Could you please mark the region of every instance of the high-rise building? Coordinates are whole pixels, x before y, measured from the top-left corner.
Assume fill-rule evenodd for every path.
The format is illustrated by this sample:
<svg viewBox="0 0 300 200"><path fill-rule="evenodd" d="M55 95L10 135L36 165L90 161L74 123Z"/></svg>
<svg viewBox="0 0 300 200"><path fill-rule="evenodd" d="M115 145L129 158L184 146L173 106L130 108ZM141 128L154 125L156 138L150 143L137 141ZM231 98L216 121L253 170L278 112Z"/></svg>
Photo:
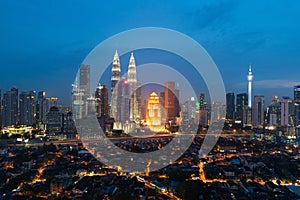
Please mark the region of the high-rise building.
<svg viewBox="0 0 300 200"><path fill-rule="evenodd" d="M280 104L281 104L281 126L286 126L293 125L290 123L294 120L291 119L293 115L293 104L292 100L288 97L283 97L283 98Z"/></svg>
<svg viewBox="0 0 300 200"><path fill-rule="evenodd" d="M107 86L103 85L98 85L96 89L95 96L95 98L97 103L96 107L96 111L97 117L98 117L100 121L101 127L104 127L105 122L108 118L109 116L108 103L109 105L108 98L108 90Z"/></svg>
<svg viewBox="0 0 300 200"><path fill-rule="evenodd" d="M117 91L117 96L116 103L117 101L116 109L117 107L116 112L113 117L115 118L116 122L125 123L130 121L130 97L129 84L128 82L124 77L121 81L120 80L116 86L118 90Z"/></svg>
<svg viewBox="0 0 300 200"><path fill-rule="evenodd" d="M149 97L148 100L146 116L146 120L148 124L148 125L153 126L157 126L161 125L162 116L161 115L161 109L159 97L155 92L152 92Z"/></svg>
<svg viewBox="0 0 300 200"><path fill-rule="evenodd" d="M14 87L12 88L4 94L3 99L3 125L4 127L12 125L16 125L18 122L18 89Z"/></svg>
<svg viewBox="0 0 300 200"><path fill-rule="evenodd" d="M54 107L58 107L58 98L56 97L47 97L44 102L46 113L50 111L51 107L56 106Z"/></svg>
<svg viewBox="0 0 300 200"><path fill-rule="evenodd" d="M87 115L85 116L92 116L96 115L97 101L95 97L90 97L86 99L86 109L87 113L86 111Z"/></svg>
<svg viewBox="0 0 300 200"><path fill-rule="evenodd" d="M72 112L68 112L66 113L62 113L62 132L65 136L66 138L70 139L74 139L76 134L76 129L75 124L73 120L73 116Z"/></svg>
<svg viewBox="0 0 300 200"><path fill-rule="evenodd" d="M111 85L111 90L112 92L114 88L120 79L121 68L120 67L120 61L117 50L116 51L113 59L112 68Z"/></svg>
<svg viewBox="0 0 300 200"><path fill-rule="evenodd" d="M47 121L46 126L47 127L46 132L48 136L48 137L52 138L56 138L57 137L62 133L63 123L62 118L62 114L57 107L53 106L54 107L51 107L49 112L47 113L46 117Z"/></svg>
<svg viewBox="0 0 300 200"><path fill-rule="evenodd" d="M294 114L295 118L294 116L295 124L296 126L300 125L300 85L296 85L298 86L294 86L294 112L295 112Z"/></svg>
<svg viewBox="0 0 300 200"><path fill-rule="evenodd" d="M121 69L120 61L117 50L116 51L113 59L112 68L111 85L111 103L110 116L114 118L116 118L117 108L117 101L118 93L117 95L118 89L115 89L114 91L115 86L116 88L119 81L120 81L120 77Z"/></svg>
<svg viewBox="0 0 300 200"><path fill-rule="evenodd" d="M248 80L248 108L250 108L251 110L252 106L252 84L253 78L251 65L249 65L249 69L247 78Z"/></svg>
<svg viewBox="0 0 300 200"><path fill-rule="evenodd" d="M175 94L175 82L166 82L165 85L165 103L164 107L166 112L166 120L169 121L174 121L176 118L177 117L176 114L175 106L176 102L176 98L177 98Z"/></svg>
<svg viewBox="0 0 300 200"><path fill-rule="evenodd" d="M224 103L220 102L212 102L210 106L211 109L209 110L208 111L211 117L210 116L211 120L210 118L211 121L207 124L215 123L213 122L219 122L220 120L224 120L224 116L226 116L226 105L225 107ZM209 116L208 114L208 118L209 120Z"/></svg>
<svg viewBox="0 0 300 200"><path fill-rule="evenodd" d="M277 95L276 98L273 98L271 105L268 106L267 111L267 119L269 126L280 126L281 122L281 106L279 101L277 101Z"/></svg>
<svg viewBox="0 0 300 200"><path fill-rule="evenodd" d="M139 104L137 96L137 85L136 72L136 68L135 59L133 53L131 53L131 55L128 67L128 82L130 90L130 120L134 121L138 118L140 117L139 110Z"/></svg>
<svg viewBox="0 0 300 200"><path fill-rule="evenodd" d="M206 110L207 104L205 100L205 94L203 93L200 94L199 105L199 110Z"/></svg>
<svg viewBox="0 0 300 200"><path fill-rule="evenodd" d="M44 104L46 93L45 91L42 91L38 92L36 104L35 108L36 112L36 122L40 124L43 124L46 120L45 121L45 116L44 112L45 112Z"/></svg>
<svg viewBox="0 0 300 200"><path fill-rule="evenodd" d="M100 91L101 107L101 114L100 116L104 117L106 119L109 117L108 112L109 105L107 104L109 104L108 99L108 90L107 86L103 85L101 89L100 87Z"/></svg>
<svg viewBox="0 0 300 200"><path fill-rule="evenodd" d="M100 117L101 115L101 84L99 83L96 88L95 94L96 104L96 113L97 117Z"/></svg>
<svg viewBox="0 0 300 200"><path fill-rule="evenodd" d="M73 115L74 119L82 119L85 115L84 116L85 104L84 95L84 91L85 90L81 89L75 85L72 91L72 107Z"/></svg>
<svg viewBox="0 0 300 200"><path fill-rule="evenodd" d="M34 91L25 91L21 93L19 99L19 106L20 114L19 116L20 124L25 125L33 125L35 122L35 104L36 92Z"/></svg>
<svg viewBox="0 0 300 200"><path fill-rule="evenodd" d="M263 126L264 122L264 96L254 96L253 115L252 113L252 123L254 127Z"/></svg>
<svg viewBox="0 0 300 200"><path fill-rule="evenodd" d="M138 81L137 80L136 91L135 89L136 93L136 97L137 109L136 107L137 111L136 118L141 118L141 114L142 100L142 96L141 98L142 92L141 83Z"/></svg>
<svg viewBox="0 0 300 200"><path fill-rule="evenodd" d="M207 126L208 124L208 115L207 102L205 100L205 94L203 93L201 93L199 97L199 124L202 126Z"/></svg>
<svg viewBox="0 0 300 200"><path fill-rule="evenodd" d="M235 96L233 92L231 93L227 93L226 96L226 119L230 120L234 120L235 106Z"/></svg>
<svg viewBox="0 0 300 200"><path fill-rule="evenodd" d="M236 105L236 120L241 121L241 122L243 125L247 123L247 116L248 112L247 114L248 106L248 95L245 93L240 93L242 94L237 94Z"/></svg>
<svg viewBox="0 0 300 200"><path fill-rule="evenodd" d="M80 67L79 82L79 86L81 90L82 88L84 92L84 96L86 100L89 96L90 98L90 67L91 66L87 65L82 64Z"/></svg>

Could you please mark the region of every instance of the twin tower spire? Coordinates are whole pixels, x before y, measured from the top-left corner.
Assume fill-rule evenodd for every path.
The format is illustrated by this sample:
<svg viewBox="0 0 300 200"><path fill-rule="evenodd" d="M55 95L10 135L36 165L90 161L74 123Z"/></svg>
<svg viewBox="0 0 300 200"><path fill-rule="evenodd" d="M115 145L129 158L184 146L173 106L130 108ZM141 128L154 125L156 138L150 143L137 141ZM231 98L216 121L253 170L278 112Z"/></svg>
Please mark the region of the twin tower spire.
<svg viewBox="0 0 300 200"><path fill-rule="evenodd" d="M117 50L116 51L113 59L112 68L111 86L112 91L120 79L121 69L121 68L119 56ZM136 79L136 70L135 59L133 53L131 53L131 56L129 61L128 70L128 83L131 84L136 84L137 80Z"/></svg>
<svg viewBox="0 0 300 200"><path fill-rule="evenodd" d="M135 59L132 52L131 54L129 62L127 76L127 80L125 79L120 80L121 76L121 70L120 59L117 50L116 51L113 59L112 68L111 86L112 98L111 113L114 118L122 123L122 121L127 120L133 121L140 117L140 93L138 87L139 83L137 81L136 72L136 68ZM125 85L121 84L124 83ZM126 101L129 100L129 102Z"/></svg>

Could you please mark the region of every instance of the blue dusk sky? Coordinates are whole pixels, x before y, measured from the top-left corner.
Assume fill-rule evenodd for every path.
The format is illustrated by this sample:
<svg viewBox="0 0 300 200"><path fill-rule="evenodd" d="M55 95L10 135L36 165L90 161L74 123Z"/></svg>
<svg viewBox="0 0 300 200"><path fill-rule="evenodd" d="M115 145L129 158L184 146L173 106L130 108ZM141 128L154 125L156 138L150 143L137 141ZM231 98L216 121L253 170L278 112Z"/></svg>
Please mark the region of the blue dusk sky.
<svg viewBox="0 0 300 200"><path fill-rule="evenodd" d="M300 83L300 1L290 0L249 0L185 1L174 0L170 1L128 1L38 0L23 1L9 0L0 0L0 58L1 62L0 85L2 93L14 85L21 90L45 90L48 96L58 96L62 103L71 103L71 85L75 78L78 68L90 51L102 41L115 34L129 29L143 27L162 27L172 29L184 33L198 42L203 46L213 59L218 67L223 78L227 92L241 93L247 91L247 75L248 65L252 64L254 76L253 94L265 95L268 102L273 95L293 97L293 85ZM137 60L144 64L142 55Z"/></svg>

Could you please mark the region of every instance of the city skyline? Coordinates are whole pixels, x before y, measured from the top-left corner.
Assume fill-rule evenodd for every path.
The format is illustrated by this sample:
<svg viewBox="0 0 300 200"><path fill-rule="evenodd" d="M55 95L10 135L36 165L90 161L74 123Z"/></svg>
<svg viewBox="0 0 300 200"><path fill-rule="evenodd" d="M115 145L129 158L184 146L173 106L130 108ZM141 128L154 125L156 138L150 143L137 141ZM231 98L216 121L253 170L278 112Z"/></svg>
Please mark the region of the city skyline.
<svg viewBox="0 0 300 200"><path fill-rule="evenodd" d="M214 200L277 199L300 200L300 24L300 1L288 0L261 0L167 1L142 1L136 0L118 1L102 1L58 0L28 1L0 0L0 58L1 62L0 87L0 199L66 199L149 200L153 199L170 200L210 199Z"/></svg>

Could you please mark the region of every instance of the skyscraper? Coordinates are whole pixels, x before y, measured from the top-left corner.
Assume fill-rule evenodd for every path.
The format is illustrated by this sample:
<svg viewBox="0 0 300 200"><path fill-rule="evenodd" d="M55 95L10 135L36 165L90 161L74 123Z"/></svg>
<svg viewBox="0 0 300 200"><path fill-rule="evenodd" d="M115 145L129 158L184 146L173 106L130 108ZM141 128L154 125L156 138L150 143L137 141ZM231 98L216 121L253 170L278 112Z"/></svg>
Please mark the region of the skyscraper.
<svg viewBox="0 0 300 200"><path fill-rule="evenodd" d="M231 93L227 93L226 96L226 119L233 120L234 120L235 104L235 96L233 92Z"/></svg>
<svg viewBox="0 0 300 200"><path fill-rule="evenodd" d="M46 92L45 91L41 91L39 92L38 92L36 104L35 111L36 109L36 122L40 124L44 123L45 121L45 116L44 112L45 112L44 104Z"/></svg>
<svg viewBox="0 0 300 200"><path fill-rule="evenodd" d="M249 69L247 78L248 80L248 106L251 110L252 106L252 84L253 78L251 65L249 65Z"/></svg>
<svg viewBox="0 0 300 200"><path fill-rule="evenodd" d="M106 119L108 118L108 90L107 86L103 85L98 85L96 89L95 96L95 97L97 101L97 116Z"/></svg>
<svg viewBox="0 0 300 200"><path fill-rule="evenodd" d="M294 86L294 109L295 115L294 113L295 117L295 124L296 126L300 125L300 85L296 85L298 86Z"/></svg>
<svg viewBox="0 0 300 200"><path fill-rule="evenodd" d="M90 98L90 67L91 66L82 64L80 67L79 82L79 89L83 92L83 96L84 106L82 112L83 112L82 116L84 117L88 115L88 104L87 99Z"/></svg>
<svg viewBox="0 0 300 200"><path fill-rule="evenodd" d="M135 59L133 55L133 53L131 53L131 55L128 67L128 82L130 90L130 120L134 121L138 117L140 117L138 112L139 108L138 109L137 93L136 89L137 89L136 69Z"/></svg>
<svg viewBox="0 0 300 200"><path fill-rule="evenodd" d="M148 124L148 125L152 126L156 126L161 125L161 109L159 97L155 92L152 92L149 97L148 99L147 108L146 116L146 120Z"/></svg>
<svg viewBox="0 0 300 200"><path fill-rule="evenodd" d="M121 68L120 67L120 61L117 50L116 51L113 59L112 68L111 85L111 90L112 92L117 83L120 79Z"/></svg>
<svg viewBox="0 0 300 200"><path fill-rule="evenodd" d="M274 96L272 100L272 101L271 105L268 106L267 111L267 119L270 127L271 126L279 126L281 123L281 107L280 103L278 99L278 96Z"/></svg>
<svg viewBox="0 0 300 200"><path fill-rule="evenodd" d="M17 124L18 120L18 89L14 87L12 88L4 94L3 99L3 127Z"/></svg>
<svg viewBox="0 0 300 200"><path fill-rule="evenodd" d="M203 93L200 94L199 103L199 124L202 126L207 126L208 124L208 115L207 104L205 100L205 94Z"/></svg>
<svg viewBox="0 0 300 200"><path fill-rule="evenodd" d="M169 121L173 121L177 117L175 112L176 112L175 108L176 98L177 98L175 94L175 82L166 82L165 85L165 96L164 98L165 102L165 106L164 106L166 113L166 120Z"/></svg>
<svg viewBox="0 0 300 200"><path fill-rule="evenodd" d="M283 97L283 98L280 104L281 104L281 126L287 126L292 125L291 122L292 121L291 118L293 115L293 105L292 100L288 97Z"/></svg>
<svg viewBox="0 0 300 200"><path fill-rule="evenodd" d="M86 100L89 96L90 98L90 67L91 66L82 64L80 67L79 84L80 89L83 89L84 91L84 95Z"/></svg>
<svg viewBox="0 0 300 200"><path fill-rule="evenodd" d="M117 95L118 89L113 90L117 85L120 80L120 79L121 68L120 61L117 50L116 51L113 59L112 68L111 85L111 108L110 113L111 117L116 118L117 108L117 103L118 93Z"/></svg>
<svg viewBox="0 0 300 200"><path fill-rule="evenodd" d="M84 90L79 88L79 87L75 85L72 91L72 103L73 109L72 107L73 115L74 119L82 119L84 116L85 105L84 94Z"/></svg>
<svg viewBox="0 0 300 200"><path fill-rule="evenodd" d="M236 120L242 121L241 122L243 125L247 123L247 118L248 102L248 95L245 93L240 93L242 94L237 94L236 105Z"/></svg>
<svg viewBox="0 0 300 200"><path fill-rule="evenodd" d="M54 107L51 107L49 112L48 112L46 116L47 122L47 128L46 132L49 138L55 138L59 136L62 132L63 122L62 118L62 114L57 107L53 106Z"/></svg>
<svg viewBox="0 0 300 200"><path fill-rule="evenodd" d="M254 127L261 126L263 125L264 121L264 96L254 96L253 115L252 113L252 123Z"/></svg>
<svg viewBox="0 0 300 200"><path fill-rule="evenodd" d="M130 120L130 98L129 84L128 82L124 77L121 81L120 80L116 86L118 90L117 91L117 99L116 112L114 116L116 122L120 122L122 123L129 122Z"/></svg>
<svg viewBox="0 0 300 200"><path fill-rule="evenodd" d="M21 93L19 99L19 105L20 113L19 117L20 121L20 124L25 125L33 125L35 122L35 100L36 92L34 91L25 91Z"/></svg>
<svg viewBox="0 0 300 200"><path fill-rule="evenodd" d="M206 104L205 98L205 94L203 93L200 94L199 105L199 110L206 110L207 102Z"/></svg>

